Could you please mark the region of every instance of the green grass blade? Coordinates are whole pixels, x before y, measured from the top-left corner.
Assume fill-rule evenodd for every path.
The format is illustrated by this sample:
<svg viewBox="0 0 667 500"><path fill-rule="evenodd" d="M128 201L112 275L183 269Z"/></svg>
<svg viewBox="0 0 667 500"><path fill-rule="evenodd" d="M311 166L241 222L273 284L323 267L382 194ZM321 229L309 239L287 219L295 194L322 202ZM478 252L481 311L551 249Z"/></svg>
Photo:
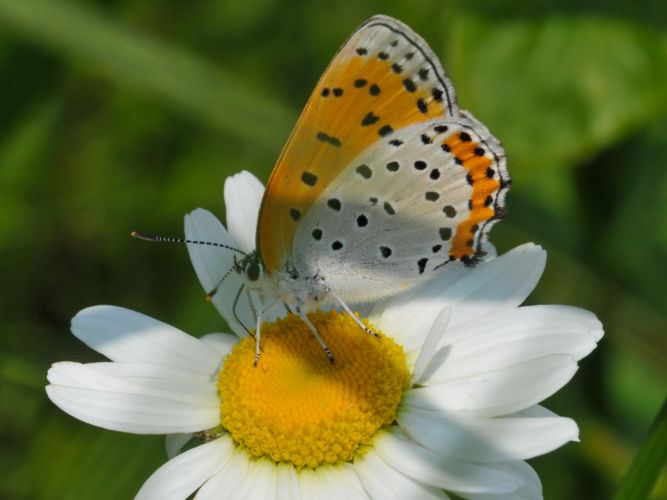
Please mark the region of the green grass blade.
<svg viewBox="0 0 667 500"><path fill-rule="evenodd" d="M648 498L659 474L664 467L667 456L667 401L666 399L647 437L616 492L614 500L637 500Z"/></svg>

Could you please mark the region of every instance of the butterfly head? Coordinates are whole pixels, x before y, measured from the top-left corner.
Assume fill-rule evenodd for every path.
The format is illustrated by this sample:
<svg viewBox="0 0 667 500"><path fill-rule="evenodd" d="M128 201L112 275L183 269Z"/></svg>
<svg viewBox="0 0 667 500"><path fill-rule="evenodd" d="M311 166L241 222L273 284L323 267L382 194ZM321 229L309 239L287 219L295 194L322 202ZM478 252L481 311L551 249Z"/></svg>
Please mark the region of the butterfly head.
<svg viewBox="0 0 667 500"><path fill-rule="evenodd" d="M251 289L257 288L262 281L264 275L263 266L259 255L257 251L253 251L239 259L235 257L233 267L234 271L239 275L244 283Z"/></svg>

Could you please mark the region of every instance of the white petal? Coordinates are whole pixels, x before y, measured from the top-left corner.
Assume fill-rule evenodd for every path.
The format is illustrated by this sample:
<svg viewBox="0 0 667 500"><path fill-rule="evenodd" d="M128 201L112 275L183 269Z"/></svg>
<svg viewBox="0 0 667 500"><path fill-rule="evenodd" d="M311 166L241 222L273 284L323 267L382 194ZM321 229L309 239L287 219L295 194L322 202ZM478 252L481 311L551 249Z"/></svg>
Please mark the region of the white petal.
<svg viewBox="0 0 667 500"><path fill-rule="evenodd" d="M188 393L194 396L217 394L214 380L218 377L216 372L213 376L193 373L186 370L175 368L165 365L138 363L110 362L99 362L97 363L90 363L83 366L100 374L116 378L137 385L157 389L163 391L176 391L184 394Z"/></svg>
<svg viewBox="0 0 667 500"><path fill-rule="evenodd" d="M491 316L476 319L466 322L465 327L454 327L449 329L442 345L455 344L459 350L467 349L466 353L474 350L476 345L483 341L490 346L510 340L549 335L556 335L573 333L595 343L602 337L602 325L591 312L576 307L557 305L537 305L508 309L497 312ZM591 352L580 348L574 348L566 352L579 359ZM487 337L495 337L495 341Z"/></svg>
<svg viewBox="0 0 667 500"><path fill-rule="evenodd" d="M451 322L452 326L497 310L503 308L510 308L519 306L533 290L542 274L546 263L546 252L539 246L530 243L522 245L499 257L490 261L481 263L454 284L443 290L444 300L451 302L454 312Z"/></svg>
<svg viewBox="0 0 667 500"><path fill-rule="evenodd" d="M436 318L420 351L416 362L414 366L411 381L411 385L420 380L423 374L436 352L436 347L444 334L451 314L451 308L443 308Z"/></svg>
<svg viewBox="0 0 667 500"><path fill-rule="evenodd" d="M448 497L443 490L426 485L406 476L389 466L374 450L370 449L363 457L355 458L354 467L365 489L372 500L402 500L406 499L425 500L447 499Z"/></svg>
<svg viewBox="0 0 667 500"><path fill-rule="evenodd" d="M238 343L239 339L237 335L222 333L211 333L201 337L198 339L217 352L221 359L224 359Z"/></svg>
<svg viewBox="0 0 667 500"><path fill-rule="evenodd" d="M297 472L298 476L300 491L300 497L305 500L330 500L331 498L327 491L321 475L309 468L305 468Z"/></svg>
<svg viewBox="0 0 667 500"><path fill-rule="evenodd" d="M182 449L193 437L193 433L178 433L174 434L169 434L165 436L165 450L168 458L171 459L178 455Z"/></svg>
<svg viewBox="0 0 667 500"><path fill-rule="evenodd" d="M291 464L281 463L277 467L276 490L276 495L278 499L300 500L300 494L298 476L296 470Z"/></svg>
<svg viewBox="0 0 667 500"><path fill-rule="evenodd" d="M226 321L234 333L242 337L247 336L245 329L236 319L234 313L234 300L241 286L241 282L237 274L232 271L235 257L243 256L232 250L207 245L187 244L188 250L195 271L206 293L212 292L223 276L227 276L215 295L210 299ZM201 209L197 209L185 216L185 238L192 240L219 243L236 248L236 244L216 217L208 211ZM246 300L240 300L236 308L236 315L246 325L254 325L254 316ZM242 299L246 298L243 293Z"/></svg>
<svg viewBox="0 0 667 500"><path fill-rule="evenodd" d="M514 491L522 484L521 480L510 474L494 470L488 467L458 461L445 457L425 448L404 436L401 431L392 429L378 434L374 438L374 447L382 459L398 471L424 483L461 494L474 493L508 493Z"/></svg>
<svg viewBox="0 0 667 500"><path fill-rule="evenodd" d="M529 407L552 395L572 378L577 368L576 362L570 355L552 355L500 370L485 372L464 378L410 390L404 394L402 405L406 407L416 407L434 410L465 412L472 416L489 417L503 415Z"/></svg>
<svg viewBox="0 0 667 500"><path fill-rule="evenodd" d="M550 410L542 406L538 405L535 405L528 408L526 408L517 412L505 415L507 417L522 417L539 418L543 418L558 417L558 415Z"/></svg>
<svg viewBox="0 0 667 500"><path fill-rule="evenodd" d="M495 469L513 474L522 479L525 483L518 489L509 495L500 497L496 495L484 494L478 494L466 495L469 500L498 500L502 499L523 500L539 500L543 498L541 482L536 472L526 462L509 462L506 463L492 465Z"/></svg>
<svg viewBox="0 0 667 500"><path fill-rule="evenodd" d="M402 409L397 413L397 421L406 434L416 441L439 454L463 461L478 463L502 462L528 459L549 452L578 437L578 429L576 423L571 419L559 417L537 418L460 418L440 412L412 408L408 410Z"/></svg>
<svg viewBox="0 0 667 500"><path fill-rule="evenodd" d="M485 371L498 370L550 355L567 354L576 359L580 359L592 351L596 345L594 338L582 325L556 319L550 322L545 319L538 322L522 321L522 316L528 316L533 310L524 315L522 310L531 308L518 308L505 313L500 321L486 324L477 323L468 325L467 338L440 348L421 380L424 385L430 385L458 378L466 377Z"/></svg>
<svg viewBox="0 0 667 500"><path fill-rule="evenodd" d="M497 258L486 262L482 262L472 269L456 268L443 272L419 287L380 303L374 308L370 316L371 321L381 330L394 338L405 347L406 352L421 348L426 333L443 307L452 307L452 314L450 328L474 318L478 318L503 308L515 307L522 303L535 286L544 269L546 254L541 248L532 244L524 244Z"/></svg>
<svg viewBox="0 0 667 500"><path fill-rule="evenodd" d="M110 392L119 392L162 397L190 403L194 405L219 404L216 387L209 377L205 377L187 374L180 377L178 371L171 373L168 366L131 363L121 363L107 362L84 364L73 362L60 362L52 365L47 374L47 378L52 384Z"/></svg>
<svg viewBox="0 0 667 500"><path fill-rule="evenodd" d="M422 381L432 383L469 375L484 370L494 370L520 363L528 360L553 354L570 354L576 359L581 359L593 350L602 333L601 324L592 313L578 308L566 306L531 306L500 311L492 315L468 322L463 326L449 328L441 342L439 351L434 361L426 371Z"/></svg>
<svg viewBox="0 0 667 500"><path fill-rule="evenodd" d="M237 498L252 500L271 500L276 499L276 464L268 459L261 459L250 461L245 481Z"/></svg>
<svg viewBox="0 0 667 500"><path fill-rule="evenodd" d="M223 499L235 500L239 498L239 493L243 487L246 478L250 463L247 453L243 450L235 449L228 460L220 470L206 481L196 494L195 499L198 500L225 500Z"/></svg>
<svg viewBox="0 0 667 500"><path fill-rule="evenodd" d="M237 247L247 253L252 252L255 248L256 229L259 209L264 192L264 186L254 175L247 171L243 171L226 179L224 187L224 196L226 207L226 228Z"/></svg>
<svg viewBox="0 0 667 500"><path fill-rule="evenodd" d="M80 311L72 320L71 329L73 333L90 347L103 354L113 361L138 362L163 364L210 376L218 371L221 361L219 355L195 338L167 324L131 310L112 306L95 306Z"/></svg>
<svg viewBox="0 0 667 500"><path fill-rule="evenodd" d="M151 395L89 389L56 385L47 385L46 390L50 400L64 411L87 423L112 430L142 434L165 434L181 432L194 432L213 427L219 424L219 403L211 404L214 400L206 404L198 405L178 399Z"/></svg>
<svg viewBox="0 0 667 500"><path fill-rule="evenodd" d="M364 489L359 478L356 474L353 467L348 463L333 465L326 465L318 467L314 472L320 476L324 487L332 500L368 500L369 496Z"/></svg>
<svg viewBox="0 0 667 500"><path fill-rule="evenodd" d="M137 494L134 500L148 500L152 499L161 500L176 499L181 500L188 497L192 493L207 479L218 471L230 457L234 449L233 440L229 437L223 437L191 449L169 461L152 474Z"/></svg>

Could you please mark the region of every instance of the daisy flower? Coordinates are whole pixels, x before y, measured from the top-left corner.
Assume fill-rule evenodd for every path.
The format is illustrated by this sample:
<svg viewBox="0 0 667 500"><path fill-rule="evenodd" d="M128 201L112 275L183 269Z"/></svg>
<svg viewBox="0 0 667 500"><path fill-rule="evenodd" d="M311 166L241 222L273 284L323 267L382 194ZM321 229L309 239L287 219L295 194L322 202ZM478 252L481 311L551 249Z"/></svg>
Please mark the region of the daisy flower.
<svg viewBox="0 0 667 500"><path fill-rule="evenodd" d="M212 300L235 334L213 333L198 339L148 316L117 307L97 306L83 310L72 319L72 333L112 361L97 363L58 362L49 369L47 394L59 408L88 423L113 430L146 434L167 434L168 461L147 480L136 496L141 499L184 499L195 493L196 499L406 499L448 499L448 493L470 499L505 498L527 499L542 498L540 478L525 461L578 439L577 424L538 405L568 382L577 369L577 361L592 351L603 334L601 325L592 313L571 306L520 306L539 281L545 265L545 251L530 243L470 268L443 272L425 285L359 310L365 323L381 333L379 339L363 333L351 318L334 310L310 312L309 317L337 359L332 366L311 332L298 317L269 318L262 331L262 356L257 367L253 367L255 345L243 325L253 325L254 310L262 298L237 293L240 284L231 273ZM191 239L224 243L248 251L253 250L255 226L263 187L253 175L243 171L226 182L227 231L211 213L199 209L186 216L186 236ZM209 292L232 266L233 255L204 245L189 245L190 256L202 285Z"/></svg>

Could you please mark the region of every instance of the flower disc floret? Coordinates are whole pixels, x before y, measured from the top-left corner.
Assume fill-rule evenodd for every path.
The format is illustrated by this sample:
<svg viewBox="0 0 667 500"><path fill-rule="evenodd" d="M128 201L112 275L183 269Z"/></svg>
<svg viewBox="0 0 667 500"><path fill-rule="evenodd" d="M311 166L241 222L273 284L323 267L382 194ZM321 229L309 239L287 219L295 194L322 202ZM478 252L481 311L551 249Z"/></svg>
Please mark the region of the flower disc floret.
<svg viewBox="0 0 667 500"><path fill-rule="evenodd" d="M254 367L255 343L251 338L242 339L226 359L218 379L218 387L221 399L221 426L230 432L235 441L256 457L268 457L274 461L292 463L297 469L349 461L372 443L373 435L383 426L393 423L403 391L408 388L410 377L402 347L380 333L378 338L368 335L346 314L318 311L307 315L335 357L333 365L306 324L295 314L262 326L262 353L258 365Z"/></svg>

